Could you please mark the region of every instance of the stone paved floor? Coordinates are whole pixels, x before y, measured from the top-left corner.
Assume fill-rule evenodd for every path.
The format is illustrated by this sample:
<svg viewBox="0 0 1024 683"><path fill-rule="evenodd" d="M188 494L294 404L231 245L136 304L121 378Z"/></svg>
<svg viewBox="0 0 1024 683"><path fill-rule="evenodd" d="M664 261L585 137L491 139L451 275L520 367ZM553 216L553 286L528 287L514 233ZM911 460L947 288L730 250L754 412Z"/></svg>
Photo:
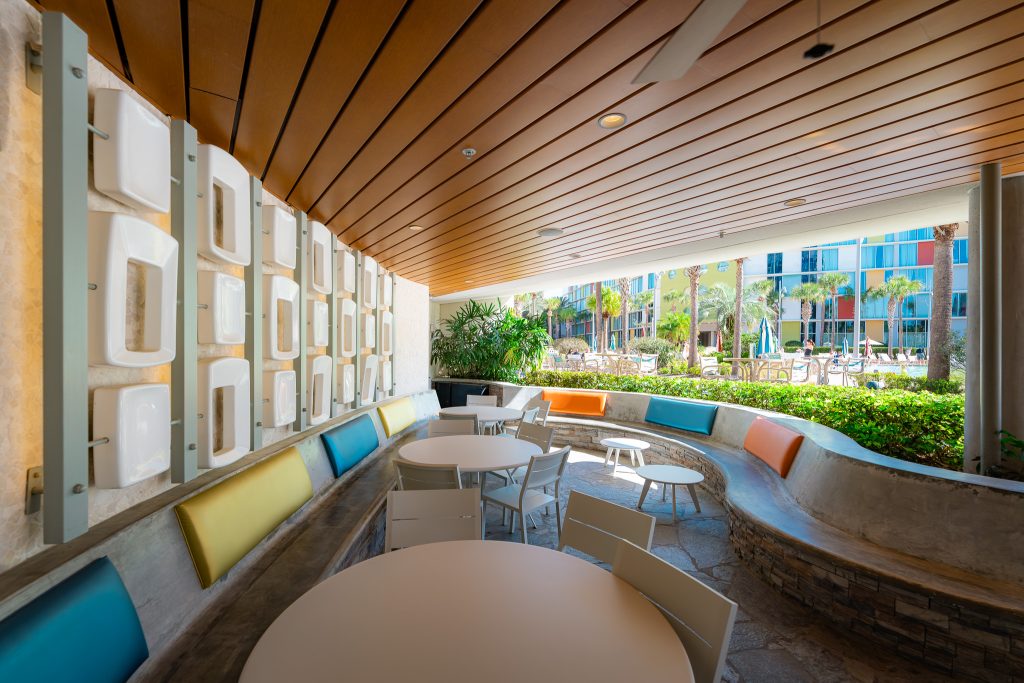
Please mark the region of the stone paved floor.
<svg viewBox="0 0 1024 683"><path fill-rule="evenodd" d="M729 544L726 511L708 493L698 488L702 511L698 514L684 490L677 492L682 518L673 525L671 521L671 497L663 504L660 490L652 489L643 508L658 519L651 551L736 601L740 607L731 642L724 681L745 683L818 681L825 682L937 682L954 680L917 663L879 651L878 647L843 633L827 621L769 587L740 563ZM635 506L643 481L622 463L615 474L603 464L603 455L574 450L562 486L562 507L572 488L626 506ZM535 515L539 528L528 528L530 544L557 547L555 516ZM519 541L518 529L514 538L502 524L497 506L489 506L487 539Z"/></svg>

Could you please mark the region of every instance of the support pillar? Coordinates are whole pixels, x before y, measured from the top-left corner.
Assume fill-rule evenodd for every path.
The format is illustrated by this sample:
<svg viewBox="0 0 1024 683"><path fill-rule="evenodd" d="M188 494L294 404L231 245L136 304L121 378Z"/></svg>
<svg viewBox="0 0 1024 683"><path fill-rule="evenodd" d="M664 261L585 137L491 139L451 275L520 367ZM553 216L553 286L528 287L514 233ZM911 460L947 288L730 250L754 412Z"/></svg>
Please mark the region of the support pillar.
<svg viewBox="0 0 1024 683"><path fill-rule="evenodd" d="M984 473L1000 459L998 431L1001 427L1002 381L1002 327L1000 318L1002 314L1001 193L1001 166L997 163L982 165L978 189L972 191L972 203L977 203L980 241L978 284L980 291L980 321L979 350L980 360L977 372L980 411L977 441L978 450L968 456L979 455L979 473Z"/></svg>
<svg viewBox="0 0 1024 683"><path fill-rule="evenodd" d="M859 237L856 241L856 265L854 279L854 291L855 295L854 306L854 319L853 344L854 348L853 357L858 359L862 354L863 348L860 337L861 320L862 282L862 241ZM867 339L867 330L864 335Z"/></svg>
<svg viewBox="0 0 1024 683"><path fill-rule="evenodd" d="M250 365L250 436L251 450L256 451L262 447L263 419L264 408L263 369L264 354L263 343L263 245L264 241L262 221L262 183L257 177L250 177L250 208L251 254L250 265L244 268L246 303L246 318L245 355Z"/></svg>
<svg viewBox="0 0 1024 683"><path fill-rule="evenodd" d="M980 188L976 187L970 190L968 225L968 273L965 384L965 427L964 460L963 468L965 472L973 473L977 471L981 449L981 392L980 379L981 357L981 246L980 205L978 199Z"/></svg>
<svg viewBox="0 0 1024 683"><path fill-rule="evenodd" d="M1001 185L1001 236L999 251L1002 260L1001 277L1002 281L999 319L1001 326L1001 365L999 370L1001 382L1000 428L1024 439L1024 365L1018 352L1024 343L1024 239L1024 176L1002 178Z"/></svg>

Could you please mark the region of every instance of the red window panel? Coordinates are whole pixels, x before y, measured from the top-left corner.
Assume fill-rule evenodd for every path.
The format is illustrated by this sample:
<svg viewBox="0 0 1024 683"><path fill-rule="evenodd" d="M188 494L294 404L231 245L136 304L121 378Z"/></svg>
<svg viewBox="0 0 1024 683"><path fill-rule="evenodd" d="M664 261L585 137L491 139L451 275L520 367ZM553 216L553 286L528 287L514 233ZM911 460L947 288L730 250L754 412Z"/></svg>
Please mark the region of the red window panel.
<svg viewBox="0 0 1024 683"><path fill-rule="evenodd" d="M854 319L854 298L847 296L845 297L839 297L838 302L838 319Z"/></svg>
<svg viewBox="0 0 1024 683"><path fill-rule="evenodd" d="M923 241L918 243L918 266L934 265L934 241Z"/></svg>

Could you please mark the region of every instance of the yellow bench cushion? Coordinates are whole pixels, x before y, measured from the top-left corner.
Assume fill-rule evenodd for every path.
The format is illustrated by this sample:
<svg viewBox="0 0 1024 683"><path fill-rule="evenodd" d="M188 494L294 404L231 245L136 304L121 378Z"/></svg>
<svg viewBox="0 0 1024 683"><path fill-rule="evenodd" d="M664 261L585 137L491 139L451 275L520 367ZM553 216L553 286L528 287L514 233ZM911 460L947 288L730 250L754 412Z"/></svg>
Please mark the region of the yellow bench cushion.
<svg viewBox="0 0 1024 683"><path fill-rule="evenodd" d="M385 433L389 437L405 429L416 421L415 407L411 398L406 397L378 407L378 411Z"/></svg>
<svg viewBox="0 0 1024 683"><path fill-rule="evenodd" d="M253 466L176 506L175 511L202 587L208 587L229 570L268 535L312 497L312 484L305 464L298 450L292 447Z"/></svg>

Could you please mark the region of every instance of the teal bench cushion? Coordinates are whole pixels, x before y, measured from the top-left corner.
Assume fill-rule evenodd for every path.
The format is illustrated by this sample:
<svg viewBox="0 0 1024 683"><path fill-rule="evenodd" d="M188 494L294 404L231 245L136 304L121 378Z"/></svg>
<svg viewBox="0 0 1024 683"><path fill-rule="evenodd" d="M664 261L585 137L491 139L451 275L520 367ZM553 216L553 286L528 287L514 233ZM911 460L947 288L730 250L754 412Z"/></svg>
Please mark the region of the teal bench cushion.
<svg viewBox="0 0 1024 683"><path fill-rule="evenodd" d="M717 406L681 400L652 396L648 405L645 421L656 424L707 435L711 435L718 407Z"/></svg>
<svg viewBox="0 0 1024 683"><path fill-rule="evenodd" d="M379 447L379 442L377 432L370 415L363 415L321 434L321 438L327 451L331 466L335 477L339 477Z"/></svg>
<svg viewBox="0 0 1024 683"><path fill-rule="evenodd" d="M36 681L50 683L109 683L126 681L149 655L143 631L132 601L115 568L107 558L100 558L50 589L0 622L0 681Z"/></svg>

